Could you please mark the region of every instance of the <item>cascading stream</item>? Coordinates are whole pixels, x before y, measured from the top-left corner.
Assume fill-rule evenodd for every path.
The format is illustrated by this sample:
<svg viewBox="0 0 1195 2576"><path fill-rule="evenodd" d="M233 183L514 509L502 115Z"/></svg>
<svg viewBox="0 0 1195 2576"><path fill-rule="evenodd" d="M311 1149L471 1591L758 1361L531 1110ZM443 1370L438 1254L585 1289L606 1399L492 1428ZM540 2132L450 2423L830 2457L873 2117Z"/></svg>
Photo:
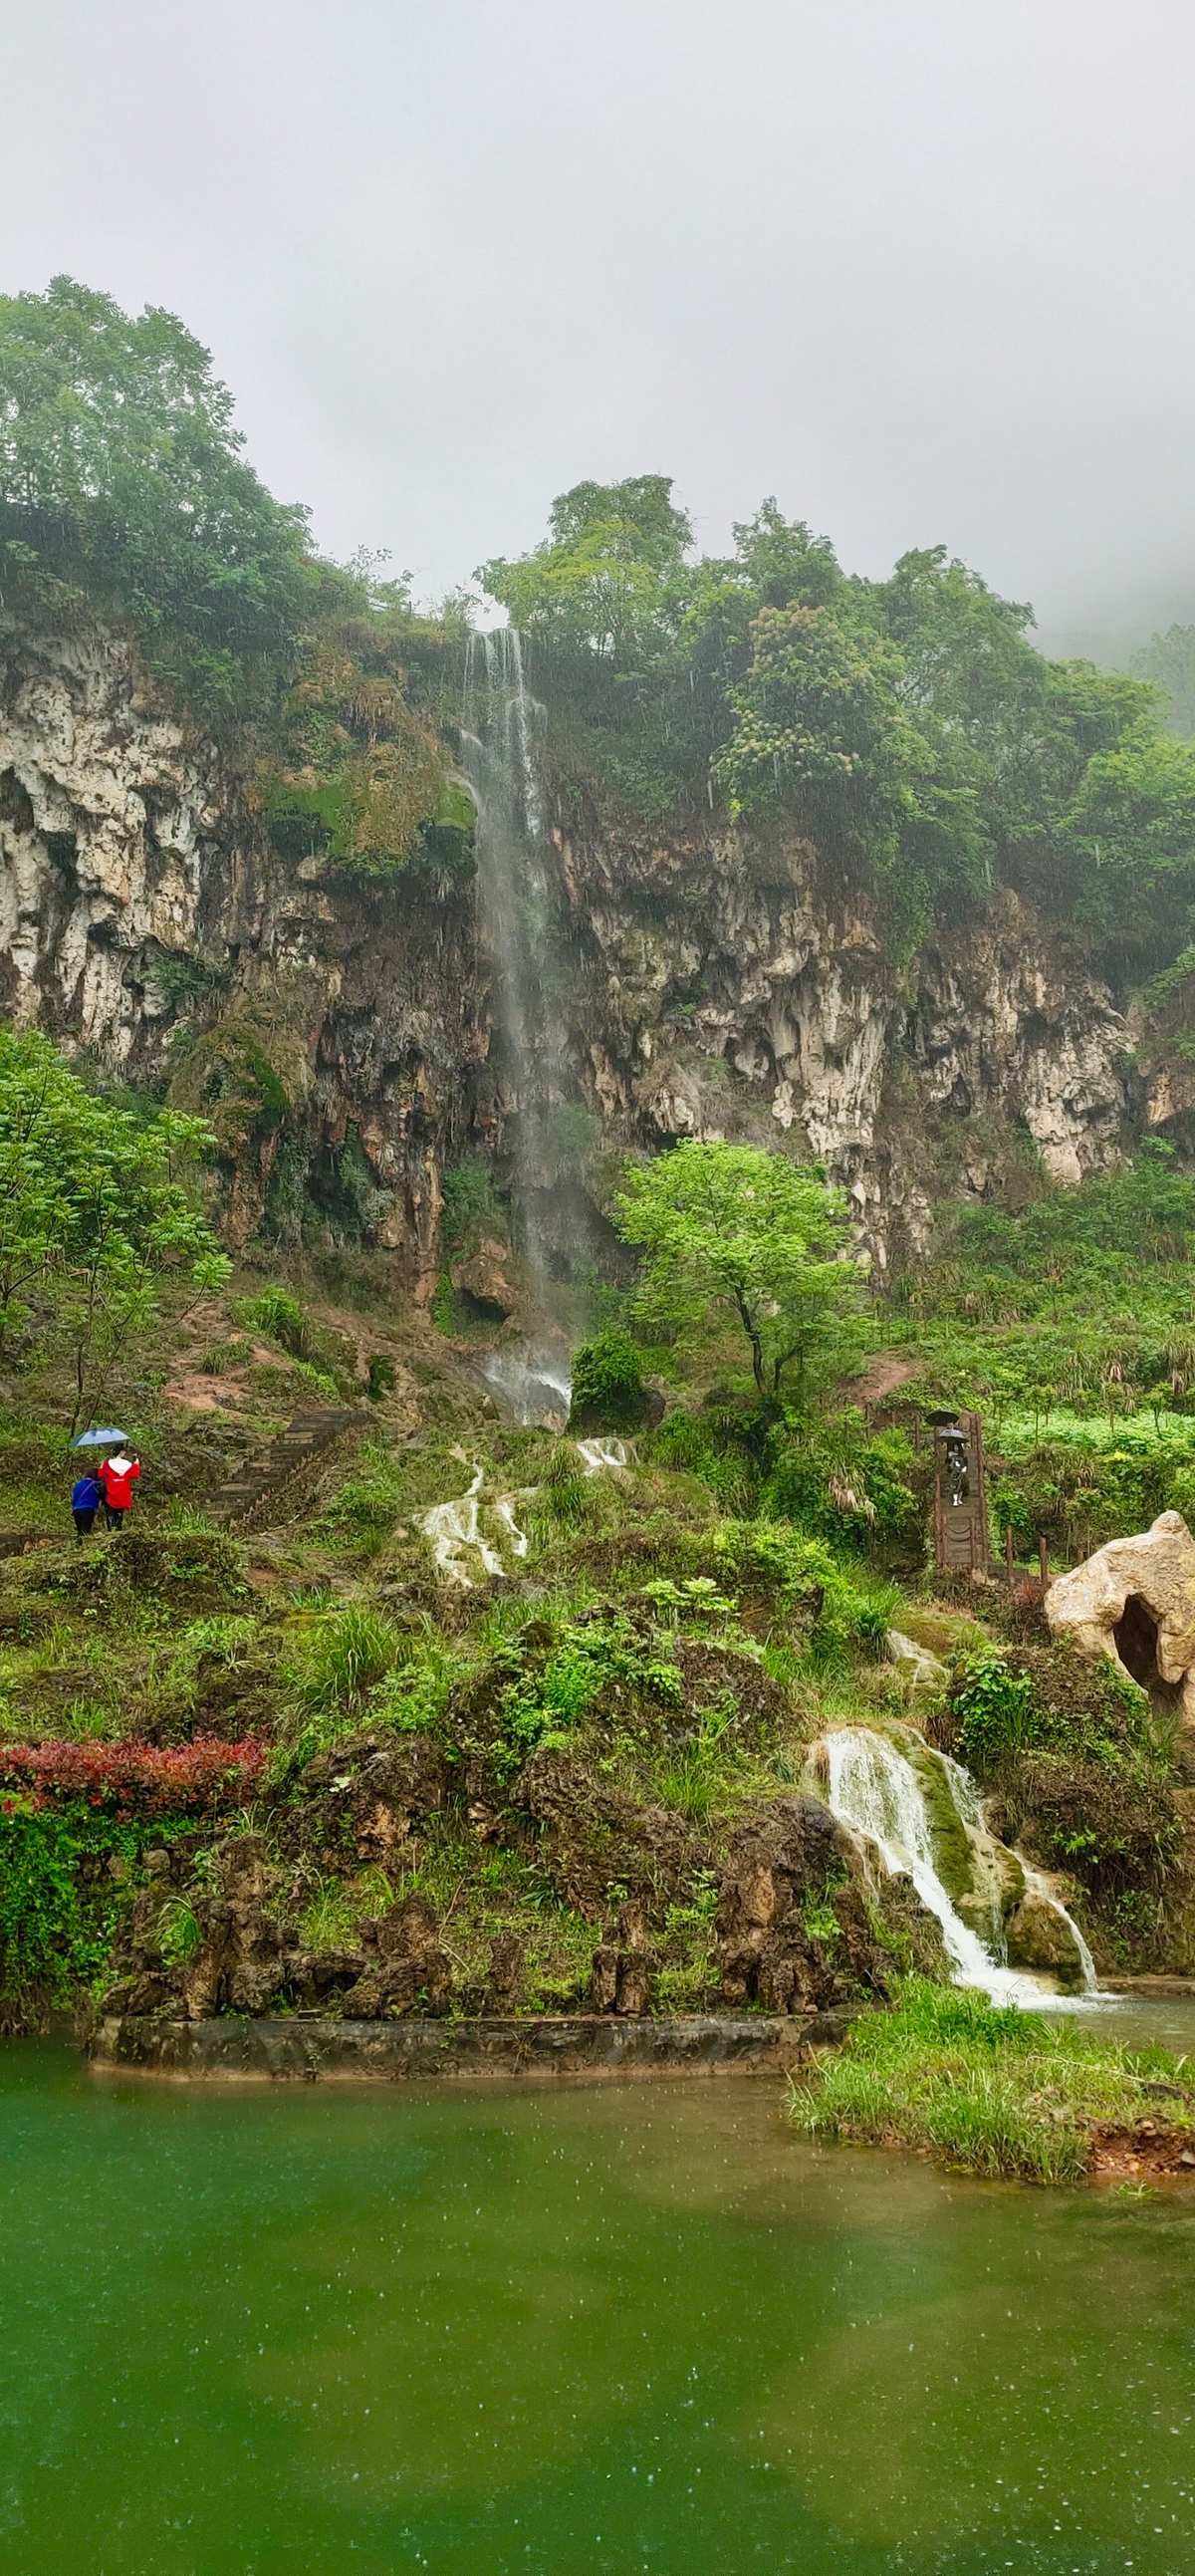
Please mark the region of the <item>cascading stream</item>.
<svg viewBox="0 0 1195 2576"><path fill-rule="evenodd" d="M486 1537L482 1514L487 1510L506 1533L512 1556L520 1560L528 1555L529 1541L519 1516L536 1501L538 1488L486 1495L484 1465L475 1462L473 1478L465 1494L430 1508L419 1517L419 1526L430 1542L437 1570L446 1582L461 1590L472 1590L478 1572L491 1579L503 1579L509 1571L503 1557ZM581 1469L587 1477L605 1472L625 1472L631 1460L627 1444L619 1438L590 1438L575 1443Z"/></svg>
<svg viewBox="0 0 1195 2576"><path fill-rule="evenodd" d="M999 1962L959 1914L938 1872L928 1807L914 1767L889 1739L867 1728L844 1728L827 1733L818 1749L826 1764L828 1802L836 1818L877 1851L886 1873L907 1875L925 1907L937 1919L957 1983L979 1987L996 2001L1035 2005L1042 2001L1041 1984ZM1095 1973L1087 1946L1063 1908L1030 1864L1023 1864L1027 1878L1065 1921L1075 1939L1087 1993L1096 1991ZM963 1823L980 1825L978 1799L968 1774L952 1762L947 1774Z"/></svg>
<svg viewBox="0 0 1195 2576"><path fill-rule="evenodd" d="M552 1160L548 1107L555 1084L554 1046L543 990L551 978L551 907L542 847L542 820L531 745L532 702L527 695L519 632L510 625L483 635L470 634L466 651L462 759L475 798L478 889L483 926L494 969L493 1010L501 1072L506 1088L513 1191L525 1255L537 1293L547 1276L540 1198L551 1182Z"/></svg>

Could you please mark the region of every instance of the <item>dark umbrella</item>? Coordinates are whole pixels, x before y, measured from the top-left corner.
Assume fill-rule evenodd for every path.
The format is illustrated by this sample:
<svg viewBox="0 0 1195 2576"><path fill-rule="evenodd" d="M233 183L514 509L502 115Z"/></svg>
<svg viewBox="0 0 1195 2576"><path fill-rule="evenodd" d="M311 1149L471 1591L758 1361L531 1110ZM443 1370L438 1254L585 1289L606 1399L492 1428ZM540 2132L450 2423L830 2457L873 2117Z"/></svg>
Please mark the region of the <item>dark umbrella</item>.
<svg viewBox="0 0 1195 2576"><path fill-rule="evenodd" d="M129 1436L120 1429L111 1426L99 1428L92 1428L75 1438L71 1444L72 1449L76 1450L101 1446L122 1445Z"/></svg>

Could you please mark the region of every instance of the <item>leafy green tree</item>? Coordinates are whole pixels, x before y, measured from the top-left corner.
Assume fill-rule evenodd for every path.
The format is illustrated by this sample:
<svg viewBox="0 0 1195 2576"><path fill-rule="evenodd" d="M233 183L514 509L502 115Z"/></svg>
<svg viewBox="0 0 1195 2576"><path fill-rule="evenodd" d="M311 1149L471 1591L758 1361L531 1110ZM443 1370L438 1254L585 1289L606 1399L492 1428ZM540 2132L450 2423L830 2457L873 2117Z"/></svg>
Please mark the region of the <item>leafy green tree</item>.
<svg viewBox="0 0 1195 2576"><path fill-rule="evenodd" d="M900 662L893 649L877 637L852 635L827 608L763 609L753 627L753 659L746 680L731 694L738 722L714 769L735 813L788 809L811 834L829 836L835 844L868 855L873 866L889 864L902 822L913 809L912 778L919 763L919 745L899 702Z"/></svg>
<svg viewBox="0 0 1195 2576"><path fill-rule="evenodd" d="M620 1233L642 1256L638 1306L654 1330L691 1334L719 1313L732 1315L748 1341L756 1387L763 1396L792 1388L798 1401L807 1401L828 1375L840 1373L861 1348L860 1270L848 1256L848 1227L842 1194L784 1155L749 1146L686 1141L628 1173L615 1207Z"/></svg>
<svg viewBox="0 0 1195 2576"><path fill-rule="evenodd" d="M1144 718L1124 733L1115 749L1097 753L1087 764L1060 830L1062 846L1071 871L1076 912L1107 944L1114 944L1121 961L1139 969L1161 968L1189 941L1195 926L1195 744L1159 732Z"/></svg>
<svg viewBox="0 0 1195 2576"><path fill-rule="evenodd" d="M174 1280L204 1292L222 1284L230 1268L194 1198L194 1178L211 1134L202 1120L165 1110L145 1119L90 1092L43 1035L0 1030L0 1351L35 1333L64 1358L71 1382L74 1429L88 1400L97 1400L115 1357L147 1336L167 1285Z"/></svg>
<svg viewBox="0 0 1195 2576"><path fill-rule="evenodd" d="M174 316L156 307L130 318L111 299L61 275L45 291L0 298L0 567L6 595L58 610L73 596L129 621L154 668L209 720L275 695L280 675L289 672L315 579L305 511L276 503L244 459L228 390L213 375L209 354Z"/></svg>
<svg viewBox="0 0 1195 2576"><path fill-rule="evenodd" d="M1170 729L1185 738L1195 737L1195 625L1172 624L1167 630L1154 634L1146 645L1133 657L1133 668L1140 679L1152 685L1168 705Z"/></svg>
<svg viewBox="0 0 1195 2576"><path fill-rule="evenodd" d="M478 568L478 577L487 592L507 608L514 623L560 680L577 679L579 669L615 672L634 666L659 642L663 631L663 576L679 567L692 533L686 516L672 505L669 478L643 475L614 485L580 484L554 502L548 539L530 554L514 560L495 558Z"/></svg>

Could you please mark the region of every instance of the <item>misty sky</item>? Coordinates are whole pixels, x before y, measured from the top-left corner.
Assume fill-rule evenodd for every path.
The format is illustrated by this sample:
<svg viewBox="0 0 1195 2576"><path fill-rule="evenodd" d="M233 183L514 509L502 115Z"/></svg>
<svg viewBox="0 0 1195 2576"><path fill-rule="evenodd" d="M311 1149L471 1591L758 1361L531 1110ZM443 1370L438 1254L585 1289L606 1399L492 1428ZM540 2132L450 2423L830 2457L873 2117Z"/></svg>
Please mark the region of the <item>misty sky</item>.
<svg viewBox="0 0 1195 2576"><path fill-rule="evenodd" d="M709 551L768 493L833 537L847 568L881 573L906 545L944 541L1010 594L1034 599L1048 641L1099 640L1195 610L1192 90L1195 11L1183 0L769 0L267 0L8 0L0 42L5 115L1 284L39 288L63 268L129 305L167 304L205 341L235 393L252 460L280 498L307 500L323 547L385 546L427 596L468 578L481 556L534 543L554 493L582 477L670 471Z"/></svg>

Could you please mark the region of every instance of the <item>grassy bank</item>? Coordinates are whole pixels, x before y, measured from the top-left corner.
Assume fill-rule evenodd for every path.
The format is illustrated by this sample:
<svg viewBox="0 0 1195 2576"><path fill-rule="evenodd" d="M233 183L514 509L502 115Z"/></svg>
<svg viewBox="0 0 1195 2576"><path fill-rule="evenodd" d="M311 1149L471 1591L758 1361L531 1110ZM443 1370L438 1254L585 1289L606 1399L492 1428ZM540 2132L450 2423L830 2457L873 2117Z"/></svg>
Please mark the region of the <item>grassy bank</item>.
<svg viewBox="0 0 1195 2576"><path fill-rule="evenodd" d="M1116 2142L1139 2141L1153 2165L1166 2170L1195 2139L1195 2085L1186 2081L1185 2064L1158 2050L1128 2051L1077 2025L994 2005L981 1995L912 1978L903 1981L895 2010L866 2010L854 2021L842 2050L821 2060L811 2076L793 2080L792 2119L806 2134L915 2149L967 2173L1045 2183L1075 2183L1089 2178L1104 2161L1113 2162Z"/></svg>

